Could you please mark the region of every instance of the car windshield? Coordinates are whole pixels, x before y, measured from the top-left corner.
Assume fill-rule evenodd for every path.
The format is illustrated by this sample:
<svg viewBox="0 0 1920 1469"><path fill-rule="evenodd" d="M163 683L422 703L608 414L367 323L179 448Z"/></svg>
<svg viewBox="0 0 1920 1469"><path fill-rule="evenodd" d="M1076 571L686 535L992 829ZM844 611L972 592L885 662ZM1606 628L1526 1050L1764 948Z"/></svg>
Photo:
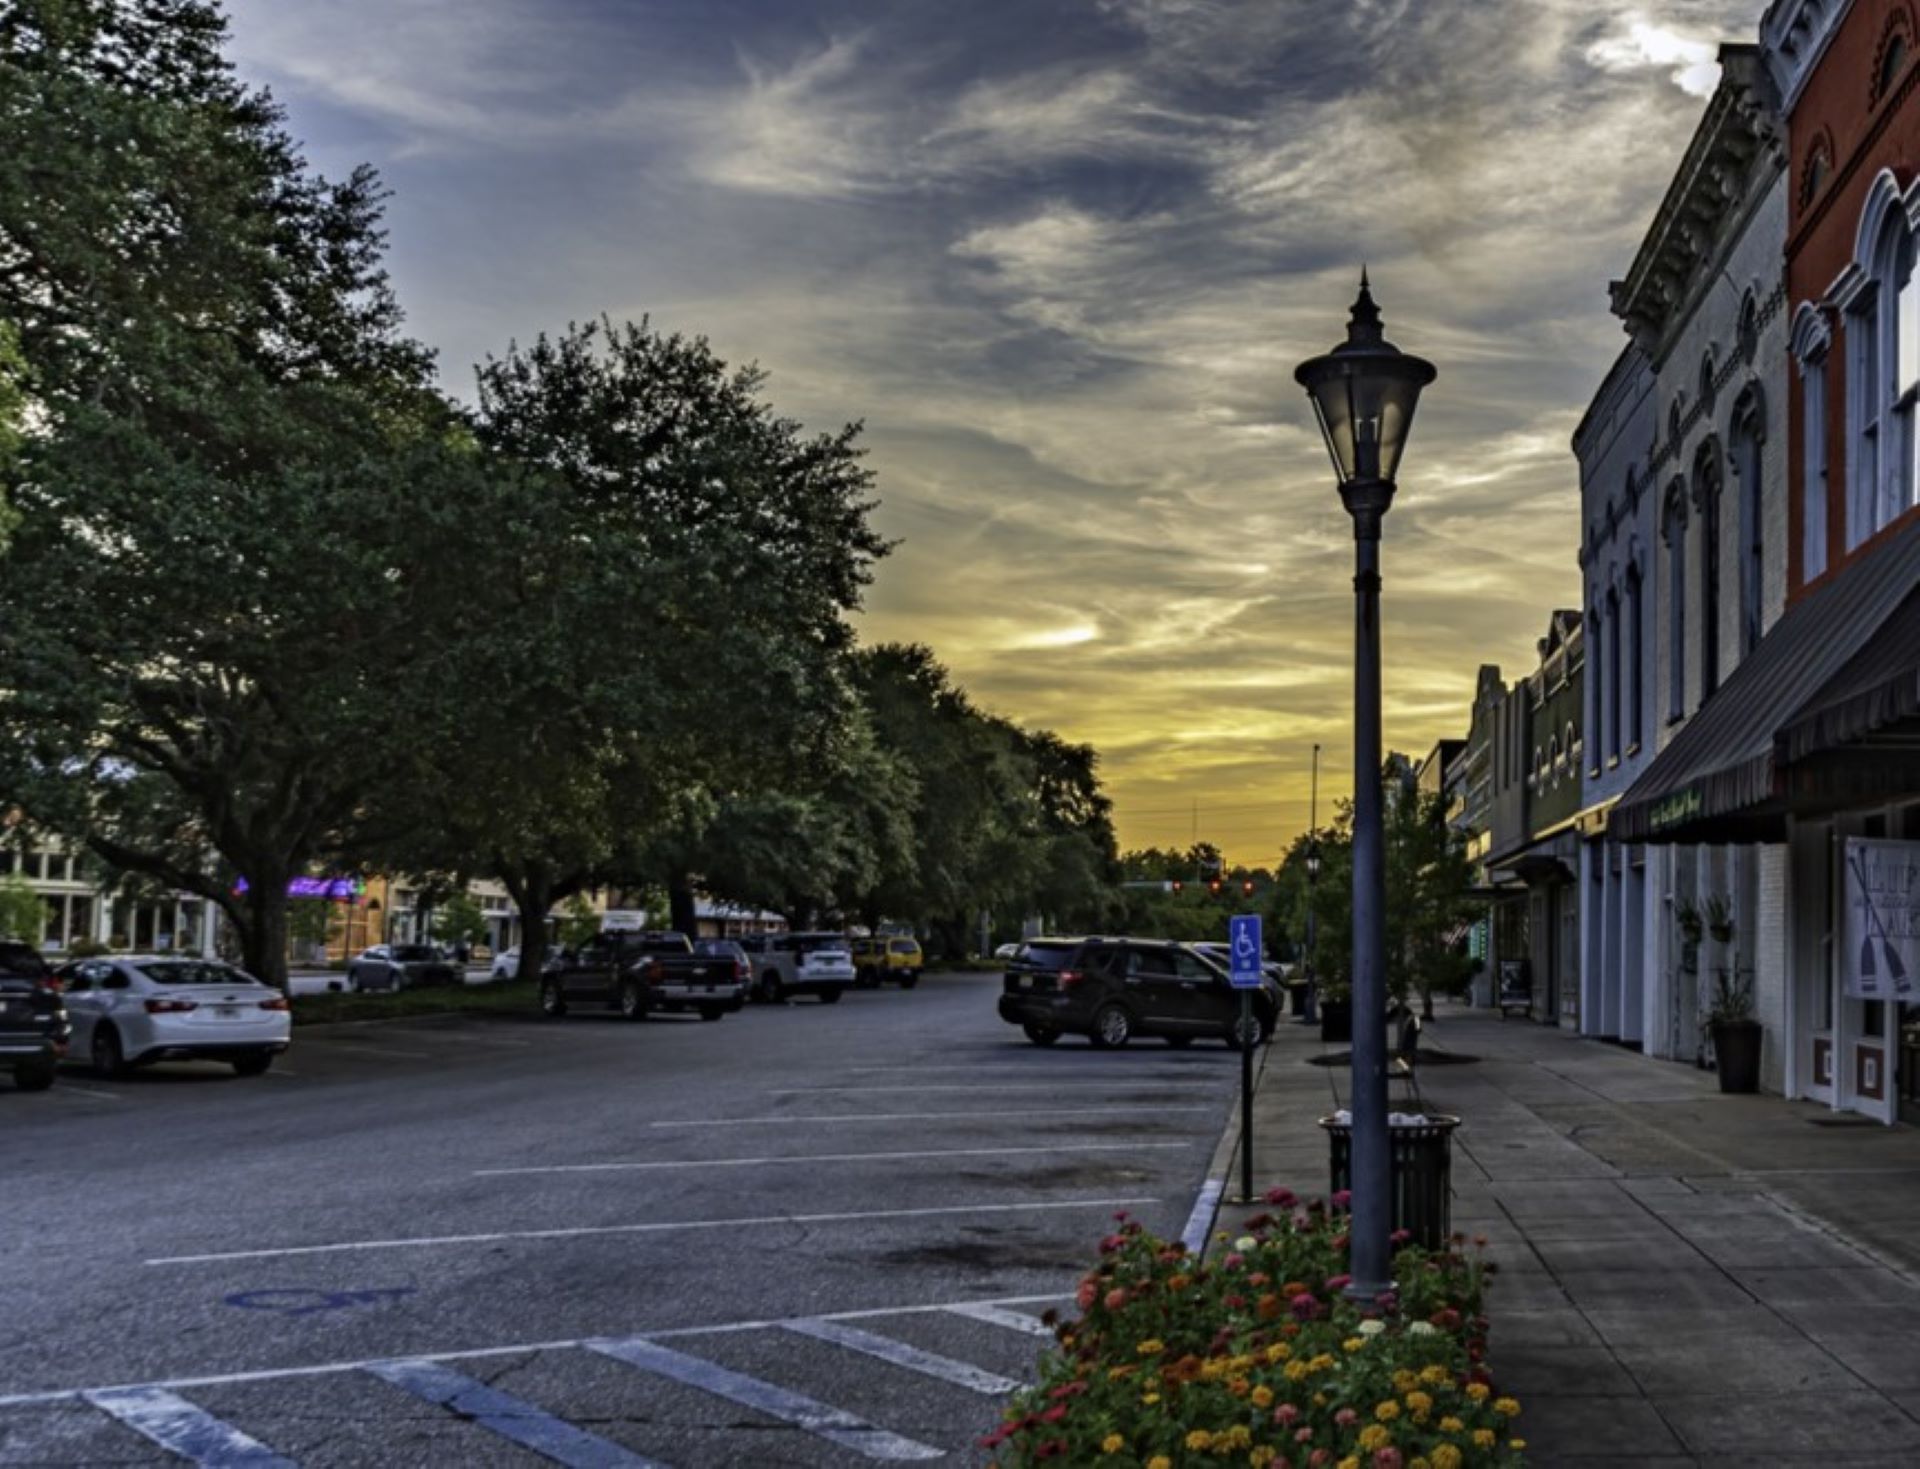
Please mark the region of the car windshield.
<svg viewBox="0 0 1920 1469"><path fill-rule="evenodd" d="M684 935L677 933L659 933L645 936L637 946L642 953L663 956L682 955L692 952L691 944Z"/></svg>
<svg viewBox="0 0 1920 1469"><path fill-rule="evenodd" d="M249 985L257 983L252 978L237 970L223 964L199 961L163 961L146 963L139 966L141 972L154 983L163 986L202 985Z"/></svg>
<svg viewBox="0 0 1920 1469"><path fill-rule="evenodd" d="M901 940L896 939L890 942L889 947L892 952L902 954L911 954L918 951L917 942L911 939Z"/></svg>
<svg viewBox="0 0 1920 1469"><path fill-rule="evenodd" d="M1017 961L1036 969L1058 970L1068 968L1078 950L1078 944L1025 944L1016 956Z"/></svg>
<svg viewBox="0 0 1920 1469"><path fill-rule="evenodd" d="M403 945L395 947L392 951L392 957L401 962L433 962L441 957L435 948L425 945Z"/></svg>
<svg viewBox="0 0 1920 1469"><path fill-rule="evenodd" d="M835 934L805 934L794 936L790 943L794 951L803 954L829 950L845 951L848 947L848 941L843 936Z"/></svg>

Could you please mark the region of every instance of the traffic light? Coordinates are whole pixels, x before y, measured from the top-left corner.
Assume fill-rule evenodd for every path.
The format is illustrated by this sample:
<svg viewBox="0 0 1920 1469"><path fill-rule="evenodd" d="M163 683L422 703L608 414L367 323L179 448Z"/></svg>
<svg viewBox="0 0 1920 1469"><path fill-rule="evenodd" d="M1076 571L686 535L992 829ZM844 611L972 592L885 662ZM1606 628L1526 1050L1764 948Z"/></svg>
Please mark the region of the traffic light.
<svg viewBox="0 0 1920 1469"><path fill-rule="evenodd" d="M1242 893L1244 897L1249 897L1253 896L1255 889L1254 881L1250 878L1242 880Z"/></svg>
<svg viewBox="0 0 1920 1469"><path fill-rule="evenodd" d="M1178 895L1183 891L1184 883L1180 880L1175 879L1171 883L1171 890L1173 894Z"/></svg>
<svg viewBox="0 0 1920 1469"><path fill-rule="evenodd" d="M1216 876L1210 880L1208 885L1210 894L1217 897L1222 893L1223 887L1222 880Z"/></svg>

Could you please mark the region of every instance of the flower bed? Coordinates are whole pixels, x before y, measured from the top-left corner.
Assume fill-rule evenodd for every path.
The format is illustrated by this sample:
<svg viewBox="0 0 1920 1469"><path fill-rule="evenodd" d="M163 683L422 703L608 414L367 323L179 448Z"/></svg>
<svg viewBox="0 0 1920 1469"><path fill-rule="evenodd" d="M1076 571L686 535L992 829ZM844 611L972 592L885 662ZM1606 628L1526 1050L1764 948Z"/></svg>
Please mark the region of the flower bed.
<svg viewBox="0 0 1920 1469"><path fill-rule="evenodd" d="M1267 1196L1276 1212L1253 1220L1217 1264L1207 1265L1120 1215L1119 1229L1100 1243L1101 1262L1078 1287L1079 1320L1054 1324L1060 1347L1043 1363L1041 1383L1014 1396L1001 1427L983 1441L1006 1467L1049 1461L1147 1469L1221 1463L1339 1469L1463 1469L1523 1464L1524 1441L1512 1434L1520 1404L1496 1393L1484 1362L1487 1321L1480 1311L1488 1271L1457 1235L1451 1249L1428 1253L1396 1235L1393 1291L1367 1303L1349 1299L1346 1199L1302 1204L1278 1189Z"/></svg>

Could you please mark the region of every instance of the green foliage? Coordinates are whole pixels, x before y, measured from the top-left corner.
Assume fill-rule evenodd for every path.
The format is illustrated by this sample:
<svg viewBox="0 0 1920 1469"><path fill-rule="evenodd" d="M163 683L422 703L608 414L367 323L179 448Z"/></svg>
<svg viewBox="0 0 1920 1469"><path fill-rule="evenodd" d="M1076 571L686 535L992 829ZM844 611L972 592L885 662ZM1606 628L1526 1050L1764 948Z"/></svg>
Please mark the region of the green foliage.
<svg viewBox="0 0 1920 1469"><path fill-rule="evenodd" d="M23 441L23 422L27 403L25 359L20 350L18 331L11 321L0 317L0 552L4 550L16 517L13 506L18 454Z"/></svg>
<svg viewBox="0 0 1920 1469"><path fill-rule="evenodd" d="M575 894L566 901L558 927L558 938L563 948L576 949L592 940L600 930L601 922L600 915L583 895ZM522 973L527 970L525 955L527 946L523 943Z"/></svg>
<svg viewBox="0 0 1920 1469"><path fill-rule="evenodd" d="M486 940L488 930L482 905L468 892L463 890L452 894L439 905L433 916L433 932L436 939L445 944L476 943Z"/></svg>
<svg viewBox="0 0 1920 1469"><path fill-rule="evenodd" d="M45 901L19 873L10 873L0 878L0 937L25 941L38 946L43 938L48 919L48 907Z"/></svg>
<svg viewBox="0 0 1920 1469"><path fill-rule="evenodd" d="M1525 1445L1513 1432L1521 1404L1496 1394L1482 1362L1488 1323L1481 1314L1485 1268L1456 1245L1436 1253L1405 1245L1393 1257L1394 1292L1368 1304L1349 1299L1347 1216L1275 1191L1281 1214L1260 1217L1213 1262L1203 1262L1128 1222L1101 1243L1101 1260L1077 1288L1078 1319L1055 1326L1060 1349L1042 1360L1040 1383L1015 1395L986 1446L1008 1467L1043 1462L1161 1467L1214 1461L1257 1465L1420 1462L1452 1469L1519 1465Z"/></svg>
<svg viewBox="0 0 1920 1469"><path fill-rule="evenodd" d="M326 944L331 930L333 918L333 905L324 899L302 898L288 901L288 937L296 942L313 945Z"/></svg>

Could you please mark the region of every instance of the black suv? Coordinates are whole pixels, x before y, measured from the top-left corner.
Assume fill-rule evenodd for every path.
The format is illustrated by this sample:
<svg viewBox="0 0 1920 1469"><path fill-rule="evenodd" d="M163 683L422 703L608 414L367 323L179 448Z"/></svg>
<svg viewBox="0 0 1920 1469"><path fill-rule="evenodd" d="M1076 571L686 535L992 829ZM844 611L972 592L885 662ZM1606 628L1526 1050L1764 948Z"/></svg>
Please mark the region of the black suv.
<svg viewBox="0 0 1920 1469"><path fill-rule="evenodd" d="M1240 1000L1225 971L1181 944L1163 940L1120 938L1045 938L1023 944L1007 967L998 1011L1003 1020L1021 1026L1030 1041L1051 1046L1064 1033L1084 1034L1099 1048L1123 1047L1134 1036L1157 1036L1180 1048L1200 1036L1239 1045ZM1272 995L1264 989L1254 993L1252 1012L1256 1046L1271 1034L1277 1011Z"/></svg>
<svg viewBox="0 0 1920 1469"><path fill-rule="evenodd" d="M52 1087L59 1058L65 1054L71 1031L68 1016L52 974L42 955L29 944L0 940L0 1069L10 1069L19 1088L32 1092Z"/></svg>

